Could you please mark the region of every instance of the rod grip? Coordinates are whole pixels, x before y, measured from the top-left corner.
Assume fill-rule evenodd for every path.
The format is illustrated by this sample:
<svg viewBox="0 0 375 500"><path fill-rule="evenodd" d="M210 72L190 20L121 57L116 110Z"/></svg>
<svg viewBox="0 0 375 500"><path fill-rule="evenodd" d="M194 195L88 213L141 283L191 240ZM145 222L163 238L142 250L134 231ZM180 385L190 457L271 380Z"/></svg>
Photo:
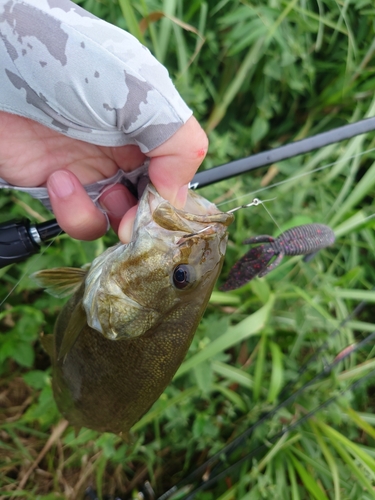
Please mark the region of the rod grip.
<svg viewBox="0 0 375 500"><path fill-rule="evenodd" d="M34 242L29 233L30 221L25 218L20 219L14 219L0 224L0 268L2 268L13 263L22 261L39 251L40 247Z"/></svg>

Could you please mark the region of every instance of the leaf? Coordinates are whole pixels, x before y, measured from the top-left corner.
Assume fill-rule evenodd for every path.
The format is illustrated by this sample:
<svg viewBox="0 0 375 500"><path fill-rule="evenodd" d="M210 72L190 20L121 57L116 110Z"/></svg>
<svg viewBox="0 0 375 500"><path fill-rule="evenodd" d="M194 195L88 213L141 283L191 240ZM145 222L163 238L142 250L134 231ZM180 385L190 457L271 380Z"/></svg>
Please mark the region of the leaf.
<svg viewBox="0 0 375 500"><path fill-rule="evenodd" d="M373 477L375 473L375 461L369 456L365 457L365 453L355 444L351 442L351 441L328 425L324 424L320 419L317 424L322 430L324 434L330 438L330 442L355 476L356 480L361 484L363 488L367 490L371 497L375 499L375 492L372 487L371 483L357 463L365 459L365 462L370 462L370 468L367 468L368 473L371 470ZM347 450L348 448L355 456L356 460L352 460Z"/></svg>
<svg viewBox="0 0 375 500"><path fill-rule="evenodd" d="M171 398L168 398L164 392L161 397L154 405L153 408L132 427L132 431L135 432L143 428L144 426L153 421L163 414L166 408L173 408L184 400L188 400L194 396L198 395L200 391L198 387L196 386L180 392L178 395Z"/></svg>
<svg viewBox="0 0 375 500"><path fill-rule="evenodd" d="M256 145L268 132L269 128L269 124L267 120L263 117L259 116L257 116L253 124L252 129L252 140L254 145Z"/></svg>
<svg viewBox="0 0 375 500"><path fill-rule="evenodd" d="M267 400L271 403L275 401L283 385L284 379L283 361L282 363L283 356L280 347L275 343L269 340L268 341L268 346L270 347L272 358L272 369Z"/></svg>
<svg viewBox="0 0 375 500"><path fill-rule="evenodd" d="M29 343L23 342L19 342L14 350L13 349L12 355L13 359L21 366L30 368L33 364L34 360L34 351L33 347Z"/></svg>
<svg viewBox="0 0 375 500"><path fill-rule="evenodd" d="M342 444L345 448L351 452L357 461L362 461L367 467L368 473L372 476L372 480L375 480L375 459L373 458L355 443L342 434L340 433L330 426L326 424L319 420L318 424L325 433L326 435L330 436L333 442ZM373 496L375 499L375 492L373 489Z"/></svg>
<svg viewBox="0 0 375 500"><path fill-rule="evenodd" d="M257 62L263 54L265 50L265 42L264 38L260 38L251 48L248 52L230 85L226 88L225 92L221 97L220 101L213 110L209 118L206 128L206 132L208 133L216 127L223 118L227 110L227 108L239 91L245 79L254 73Z"/></svg>
<svg viewBox="0 0 375 500"><path fill-rule="evenodd" d="M232 381L237 383L243 387L250 389L253 387L253 378L242 369L234 367L222 362L218 361L214 361L211 366L214 372L215 372L225 379Z"/></svg>
<svg viewBox="0 0 375 500"><path fill-rule="evenodd" d="M330 469L332 476L334 486L335 496L335 500L340 500L340 480L338 468L335 459L329 449L329 448L319 432L314 422L310 420L309 424L312 428L316 439L325 457Z"/></svg>
<svg viewBox="0 0 375 500"><path fill-rule="evenodd" d="M145 40L141 30L137 21L133 6L131 4L130 0L119 0L119 4L121 8L122 12L127 24L128 31L134 36L143 44L145 44Z"/></svg>
<svg viewBox="0 0 375 500"><path fill-rule="evenodd" d="M23 378L25 382L33 388L38 390L43 389L44 386L48 383L49 377L45 371L39 370L33 370L23 374L22 378Z"/></svg>
<svg viewBox="0 0 375 500"><path fill-rule="evenodd" d="M319 486L315 480L307 470L297 458L290 452L287 453L292 462L294 467L295 468L303 483L313 496L317 500L329 500L328 498Z"/></svg>
<svg viewBox="0 0 375 500"><path fill-rule="evenodd" d="M198 386L204 394L209 394L213 380L212 371L210 366L208 362L203 362L195 367L193 371Z"/></svg>
<svg viewBox="0 0 375 500"><path fill-rule="evenodd" d="M295 470L293 466L293 461L288 458L287 462L288 470L289 477L291 485L291 500L300 500L300 497L298 487Z"/></svg>
<svg viewBox="0 0 375 500"><path fill-rule="evenodd" d="M332 293L336 298L356 300L357 301L375 302L375 291L369 290L346 289L335 288Z"/></svg>
<svg viewBox="0 0 375 500"><path fill-rule="evenodd" d="M345 410L346 412L349 416L355 423L355 424L370 436L374 439L375 439L375 428L372 426L367 422L361 418L360 414L353 409L349 408Z"/></svg>
<svg viewBox="0 0 375 500"><path fill-rule="evenodd" d="M330 221L330 225L334 227L337 222L339 221L348 213L366 196L371 192L373 187L375 184L375 162L366 170L361 180L357 182L354 189L352 190L347 198L336 211L335 214Z"/></svg>
<svg viewBox="0 0 375 500"><path fill-rule="evenodd" d="M262 331L262 334L258 344L258 350L256 360L254 379L253 397L255 402L259 400L264 381L265 365L266 347L267 343L267 339L266 335Z"/></svg>
<svg viewBox="0 0 375 500"><path fill-rule="evenodd" d="M222 393L228 401L231 401L233 405L239 409L244 413L248 412L247 411L247 407L244 401L239 394L226 387L221 384L213 384L213 389L218 391Z"/></svg>

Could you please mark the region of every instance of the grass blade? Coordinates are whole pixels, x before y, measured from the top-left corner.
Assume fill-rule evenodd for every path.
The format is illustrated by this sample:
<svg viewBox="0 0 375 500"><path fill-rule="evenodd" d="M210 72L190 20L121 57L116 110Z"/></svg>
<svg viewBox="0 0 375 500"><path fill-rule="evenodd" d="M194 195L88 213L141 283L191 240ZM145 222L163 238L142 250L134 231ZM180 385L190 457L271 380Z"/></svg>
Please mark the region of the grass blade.
<svg viewBox="0 0 375 500"><path fill-rule="evenodd" d="M275 343L271 341L267 341L271 351L272 361L272 369L267 400L268 402L273 403L276 399L283 385L284 378L283 359L282 353L280 347Z"/></svg>
<svg viewBox="0 0 375 500"><path fill-rule="evenodd" d="M246 339L259 333L268 321L274 302L274 297L272 294L269 300L263 307L241 322L234 326L229 327L227 331L220 337L216 339L209 344L201 351L194 355L182 364L175 376L174 379L178 378L200 363L208 359L212 359L216 355L221 352Z"/></svg>
<svg viewBox="0 0 375 500"><path fill-rule="evenodd" d="M335 460L333 456L313 421L310 419L309 423L313 430L315 436L325 458L330 469L334 486L334 500L341 500L340 487L340 481L338 468Z"/></svg>
<svg viewBox="0 0 375 500"><path fill-rule="evenodd" d="M312 476L297 458L288 450L288 455L301 480L305 486L307 490L311 493L316 500L329 500L318 484Z"/></svg>
<svg viewBox="0 0 375 500"><path fill-rule="evenodd" d="M123 15L127 24L127 28L130 33L138 39L141 43L145 45L145 40L139 25L135 14L134 9L130 0L118 0Z"/></svg>

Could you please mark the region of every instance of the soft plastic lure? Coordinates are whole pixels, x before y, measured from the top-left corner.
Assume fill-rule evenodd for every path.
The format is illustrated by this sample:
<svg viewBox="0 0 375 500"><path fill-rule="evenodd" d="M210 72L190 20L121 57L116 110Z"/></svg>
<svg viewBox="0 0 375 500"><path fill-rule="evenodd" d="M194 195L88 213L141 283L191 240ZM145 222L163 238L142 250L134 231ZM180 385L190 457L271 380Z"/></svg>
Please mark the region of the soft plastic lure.
<svg viewBox="0 0 375 500"><path fill-rule="evenodd" d="M319 250L333 244L335 240L335 236L333 230L329 227L322 224L312 223L291 228L284 232L276 238L268 235L255 236L244 241L243 244L251 244L264 243L264 244L251 248L231 269L227 280L221 288L221 290L226 291L233 290L242 286L257 276L262 277L269 273L277 267L285 255L289 256L302 255L311 255L315 253ZM275 258L272 263L270 263L274 256Z"/></svg>

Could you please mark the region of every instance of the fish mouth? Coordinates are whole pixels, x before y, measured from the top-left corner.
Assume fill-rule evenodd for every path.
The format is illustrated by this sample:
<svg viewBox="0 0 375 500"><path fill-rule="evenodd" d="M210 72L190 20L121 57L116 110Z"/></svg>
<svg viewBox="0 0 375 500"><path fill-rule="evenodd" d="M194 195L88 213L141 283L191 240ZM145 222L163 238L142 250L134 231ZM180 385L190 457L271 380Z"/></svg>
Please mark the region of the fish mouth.
<svg viewBox="0 0 375 500"><path fill-rule="evenodd" d="M147 200L149 212L154 222L162 228L173 231L179 231L185 233L184 238L199 235L206 237L213 233L217 232L219 226L227 228L234 219L233 215L220 211L215 205L191 190L189 191L186 203L183 209L178 209L159 195L153 185L149 184L146 189L148 195Z"/></svg>
<svg viewBox="0 0 375 500"><path fill-rule="evenodd" d="M134 225L131 242L135 242L144 229L153 237L158 237L159 239L166 239L168 233L173 232L175 237L175 242L187 234L187 236L200 234L202 238L207 238L213 232L211 226L215 227L218 233L225 232L227 228L234 219L233 215L220 211L215 205L191 190L188 191L187 201L183 209L177 209L168 201L161 197L153 185L149 182L140 200ZM163 238L160 236L165 230Z"/></svg>

